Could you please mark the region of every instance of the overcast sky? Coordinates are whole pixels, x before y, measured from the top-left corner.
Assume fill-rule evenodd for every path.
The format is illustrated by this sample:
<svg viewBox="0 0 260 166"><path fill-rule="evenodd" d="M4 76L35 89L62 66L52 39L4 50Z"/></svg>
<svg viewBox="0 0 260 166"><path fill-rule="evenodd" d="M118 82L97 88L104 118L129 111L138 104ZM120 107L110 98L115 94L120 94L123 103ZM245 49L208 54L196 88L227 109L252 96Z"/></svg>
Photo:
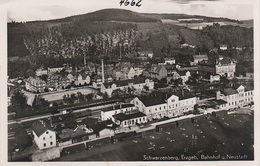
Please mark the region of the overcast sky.
<svg viewBox="0 0 260 166"><path fill-rule="evenodd" d="M148 13L180 13L202 15L206 16L223 17L242 20L249 19L253 19L253 8L254 0L141 0L142 7L120 7L118 3L122 0L0 0L0 5L5 6L8 10L8 20L23 21L44 20L60 18L79 14L83 14L106 8L117 8L126 9L139 12Z"/></svg>

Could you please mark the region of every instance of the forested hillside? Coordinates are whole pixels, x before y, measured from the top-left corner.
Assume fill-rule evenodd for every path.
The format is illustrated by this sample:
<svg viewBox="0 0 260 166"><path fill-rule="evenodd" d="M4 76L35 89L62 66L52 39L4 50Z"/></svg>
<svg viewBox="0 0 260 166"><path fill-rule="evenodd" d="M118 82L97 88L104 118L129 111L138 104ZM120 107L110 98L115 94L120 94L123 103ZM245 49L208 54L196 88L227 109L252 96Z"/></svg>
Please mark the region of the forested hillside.
<svg viewBox="0 0 260 166"><path fill-rule="evenodd" d="M215 24L212 26L208 26L202 30L194 30L184 27L161 23L160 18L168 16L173 18L173 15L145 14L141 14L126 10L111 9L107 9L92 13L60 19L47 21L40 21L24 23L8 23L8 75L12 78L20 76L27 76L40 66L50 67L59 66L68 63L75 66L82 65L84 56L90 61L99 63L101 57L107 60L112 60L122 58L123 61L128 61L135 57L138 50L152 50L156 57L167 57L172 56L180 61L189 60L193 54L202 53L208 53L209 50L222 44L228 44L229 47L253 47L253 28L244 28L236 26L222 26ZM187 43L196 46L196 49L183 49L179 47L184 43ZM189 15L175 15L175 17L182 18L187 18ZM18 65L22 70L14 66Z"/></svg>

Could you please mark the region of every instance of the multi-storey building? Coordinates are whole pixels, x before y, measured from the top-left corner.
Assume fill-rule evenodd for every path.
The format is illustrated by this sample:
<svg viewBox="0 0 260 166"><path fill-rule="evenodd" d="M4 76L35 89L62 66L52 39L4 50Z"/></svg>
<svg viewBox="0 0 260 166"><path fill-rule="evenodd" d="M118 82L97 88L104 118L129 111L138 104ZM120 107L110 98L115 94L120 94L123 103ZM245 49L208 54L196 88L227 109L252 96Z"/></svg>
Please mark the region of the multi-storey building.
<svg viewBox="0 0 260 166"><path fill-rule="evenodd" d="M209 61L204 61L204 60L198 63L198 70L200 75L204 75L209 74L215 75L219 74L220 76L224 76L230 78L234 77L235 75L236 68L236 64L233 60L225 58L221 59L217 59L215 62Z"/></svg>
<svg viewBox="0 0 260 166"><path fill-rule="evenodd" d="M129 127L134 126L139 124L140 125L147 122L147 117L145 113L144 115L144 113L137 110L138 111L127 113L121 113L113 115L113 120L114 122L122 127Z"/></svg>
<svg viewBox="0 0 260 166"><path fill-rule="evenodd" d="M143 75L146 77L155 78L159 80L164 79L162 78L166 78L168 73L166 68L162 65L152 65L154 66L150 66L152 67L148 69L143 72Z"/></svg>
<svg viewBox="0 0 260 166"><path fill-rule="evenodd" d="M34 137L34 140L39 149L44 149L54 147L56 146L56 134L54 130L52 128L48 123L40 122L39 121L34 124L33 124L32 128L32 132Z"/></svg>
<svg viewBox="0 0 260 166"><path fill-rule="evenodd" d="M196 97L190 93L187 89L177 89L179 90L172 91L168 90L167 92L154 92L147 96L137 97L131 101L139 110L147 115L148 120L157 119L159 119L165 117L172 117L185 114L183 113L185 112L192 111L196 102Z"/></svg>
<svg viewBox="0 0 260 166"><path fill-rule="evenodd" d="M220 99L225 101L227 102L226 106L227 108L231 108L240 107L249 104L254 101L254 92L252 88L248 88L242 85L241 85L237 88L225 88L221 90L216 92L216 99Z"/></svg>

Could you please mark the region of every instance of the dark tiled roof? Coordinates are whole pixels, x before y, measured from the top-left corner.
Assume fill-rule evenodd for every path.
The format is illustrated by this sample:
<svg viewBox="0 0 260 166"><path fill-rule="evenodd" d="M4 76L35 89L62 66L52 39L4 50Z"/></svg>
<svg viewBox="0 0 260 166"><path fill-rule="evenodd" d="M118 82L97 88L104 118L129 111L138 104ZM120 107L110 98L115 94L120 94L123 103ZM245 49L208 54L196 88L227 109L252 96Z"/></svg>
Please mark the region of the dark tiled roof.
<svg viewBox="0 0 260 166"><path fill-rule="evenodd" d="M120 113L112 116L114 117L114 118L122 122L122 121L132 119L138 118L146 116L147 115L141 112L134 112L136 113L128 114Z"/></svg>
<svg viewBox="0 0 260 166"><path fill-rule="evenodd" d="M177 73L181 76L185 76L187 71L177 71Z"/></svg>
<svg viewBox="0 0 260 166"><path fill-rule="evenodd" d="M228 103L227 102L223 100L219 99L221 100L215 100L219 105L224 104Z"/></svg>
<svg viewBox="0 0 260 166"><path fill-rule="evenodd" d="M100 110L104 112L109 112L109 111L121 109L130 107L134 107L134 105L132 104L122 104L118 105L107 107Z"/></svg>
<svg viewBox="0 0 260 166"><path fill-rule="evenodd" d="M143 96L139 97L139 100L147 107L155 105L163 104L166 103L165 99L165 95L164 95L160 93L152 93L151 95L147 96Z"/></svg>
<svg viewBox="0 0 260 166"><path fill-rule="evenodd" d="M173 91L173 95L175 95L179 97L179 100L182 100L195 97L189 90L185 89L182 90L180 89Z"/></svg>
<svg viewBox="0 0 260 166"><path fill-rule="evenodd" d="M86 118L82 120L82 124L83 123L86 125L92 125L97 123L98 121L98 119L96 118Z"/></svg>
<svg viewBox="0 0 260 166"><path fill-rule="evenodd" d="M253 85L251 86L247 85L246 87L245 85L245 91L250 91L254 90L254 86Z"/></svg>
<svg viewBox="0 0 260 166"><path fill-rule="evenodd" d="M146 96L139 97L140 101L147 107L155 105L163 104L167 102L165 101L173 95L178 96L180 101L181 100L182 100L195 97L189 90L185 89L181 90L182 89L167 89L165 90L154 92L153 91L150 95Z"/></svg>
<svg viewBox="0 0 260 166"><path fill-rule="evenodd" d="M202 66L209 66L214 67L215 66L215 62L211 61L203 60L198 63L198 64Z"/></svg>
<svg viewBox="0 0 260 166"><path fill-rule="evenodd" d="M107 120L105 121L99 122L95 124L87 125L89 127L92 129L93 129L94 133L95 131L96 133L101 131L106 128L111 129L115 129L115 128L119 126L115 124L114 124L112 120Z"/></svg>
<svg viewBox="0 0 260 166"><path fill-rule="evenodd" d="M218 63L219 63L223 65L226 65L231 64L232 60L227 58L223 58L222 60L218 60L217 64Z"/></svg>
<svg viewBox="0 0 260 166"><path fill-rule="evenodd" d="M230 95L237 94L238 93L235 89L231 88L225 88L222 90L221 91L225 96Z"/></svg>
<svg viewBox="0 0 260 166"><path fill-rule="evenodd" d="M40 136L48 130L54 131L51 127L49 123L45 123L45 125L38 121L39 122L34 123L32 127L32 129L36 134L38 137Z"/></svg>

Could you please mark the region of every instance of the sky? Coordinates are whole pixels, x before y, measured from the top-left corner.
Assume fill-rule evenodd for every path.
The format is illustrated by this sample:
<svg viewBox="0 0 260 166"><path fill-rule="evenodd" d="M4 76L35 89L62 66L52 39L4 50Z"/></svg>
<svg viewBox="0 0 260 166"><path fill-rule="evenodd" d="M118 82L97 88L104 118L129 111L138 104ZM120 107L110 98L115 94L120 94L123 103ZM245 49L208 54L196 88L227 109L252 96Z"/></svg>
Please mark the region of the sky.
<svg viewBox="0 0 260 166"><path fill-rule="evenodd" d="M138 12L147 13L181 13L188 14L209 16L216 17L222 17L241 20L253 19L253 12L254 0L141 0L142 7L130 6L120 6L119 3L122 0L0 0L0 6L6 8L8 12L8 20L19 21L25 21L46 20L53 19L62 18L74 15L83 14L107 8L115 8L126 9Z"/></svg>

